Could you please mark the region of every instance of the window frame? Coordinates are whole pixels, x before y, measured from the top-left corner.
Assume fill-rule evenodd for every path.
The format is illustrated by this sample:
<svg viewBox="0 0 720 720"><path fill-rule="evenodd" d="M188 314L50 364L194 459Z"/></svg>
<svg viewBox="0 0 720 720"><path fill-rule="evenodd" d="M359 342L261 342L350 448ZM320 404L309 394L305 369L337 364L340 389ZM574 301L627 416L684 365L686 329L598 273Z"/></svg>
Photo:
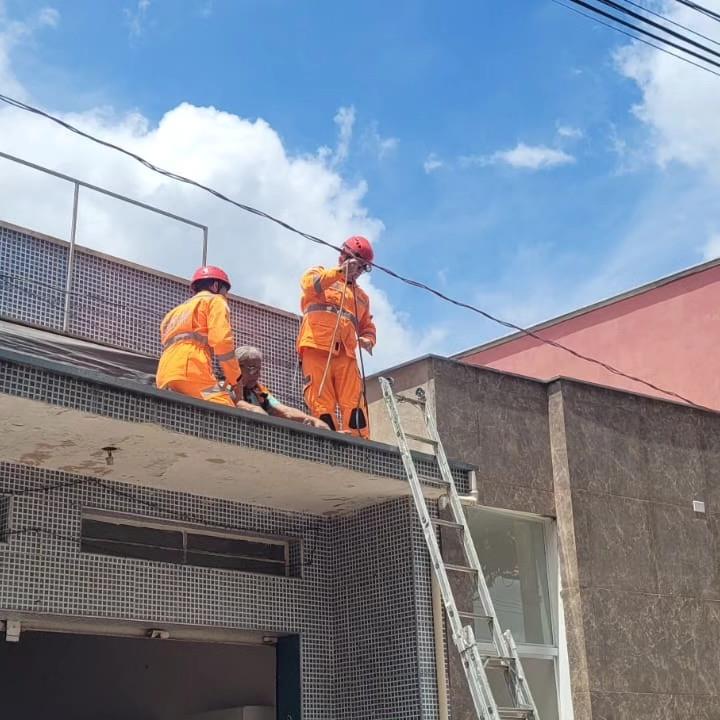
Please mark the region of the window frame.
<svg viewBox="0 0 720 720"><path fill-rule="evenodd" d="M569 664L567 654L564 616L559 615L562 606L557 523L555 518L529 513L485 506L478 504L462 503L465 511L479 510L531 522L542 524L550 610L550 621L553 640L553 645L515 642L521 660L524 658L554 661L553 662L559 720L573 720L573 712L570 688ZM478 642L478 647L481 653L495 653L493 643Z"/></svg>
<svg viewBox="0 0 720 720"><path fill-rule="evenodd" d="M286 579L302 579L304 567L304 540L298 537L267 535L250 531L210 527L192 523L180 523L176 521L144 517L109 511L103 511L85 507L81 514L80 539L81 553L91 555L103 555L107 557L121 557L126 559L157 563L164 563L181 567L202 568L235 573L239 572ZM81 549L85 541L92 542L93 538L86 537L83 533L83 524L85 520L109 524L122 525L182 533L183 541L182 553L185 561L181 563L166 560L138 558L131 555L105 553L102 549L98 550ZM187 562L188 548L187 537L193 535L276 545L283 546L283 561L267 561L284 566L284 572L277 574L248 569L223 568L213 565L204 565ZM291 544L297 544L299 553L299 567L297 573L293 573L291 566Z"/></svg>

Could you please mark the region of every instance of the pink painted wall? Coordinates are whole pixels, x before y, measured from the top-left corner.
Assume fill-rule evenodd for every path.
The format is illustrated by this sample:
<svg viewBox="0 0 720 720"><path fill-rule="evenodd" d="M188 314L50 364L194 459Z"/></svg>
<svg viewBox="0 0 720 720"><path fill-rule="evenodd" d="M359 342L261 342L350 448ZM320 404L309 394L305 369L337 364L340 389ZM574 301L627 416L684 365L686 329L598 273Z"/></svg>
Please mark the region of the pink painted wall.
<svg viewBox="0 0 720 720"><path fill-rule="evenodd" d="M645 379L663 388L672 390L696 403L720 410L720 266L714 266L561 322L538 332L542 337L555 340L573 349L606 362L629 374ZM611 373L597 366L526 336L458 358L470 364L481 365L546 380L559 376L569 377L654 396L677 399Z"/></svg>

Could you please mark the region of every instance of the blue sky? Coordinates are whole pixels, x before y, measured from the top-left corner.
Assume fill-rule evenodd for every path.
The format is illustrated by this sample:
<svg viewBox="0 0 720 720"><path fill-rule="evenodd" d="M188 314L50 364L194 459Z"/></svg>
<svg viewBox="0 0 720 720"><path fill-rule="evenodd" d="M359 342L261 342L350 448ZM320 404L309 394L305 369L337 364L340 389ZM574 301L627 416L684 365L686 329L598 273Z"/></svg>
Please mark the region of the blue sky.
<svg viewBox="0 0 720 720"><path fill-rule="evenodd" d="M535 322L696 263L716 251L720 217L714 203L718 181L701 161L707 148L687 149L698 129L677 127L669 115L673 82L697 88L698 104L706 91L704 74L639 48L627 48L628 40L546 0L459 2L290 2L286 0L161 0L116 2L5 0L5 20L29 23L51 7L58 15L12 46L12 74L31 99L56 112L81 114L108 107L117 118L136 110L152 128L181 103L220 110L253 121L260 117L277 133L286 154L301 158L327 146L330 168L348 188L362 187L361 210L381 224L378 261L518 323ZM386 294L394 312L409 329L412 349L452 352L502 334L502 329L374 273L372 283ZM355 117L343 150L339 108ZM294 206L272 197L268 209L292 213ZM285 216L313 233L312 218ZM717 133L710 119L700 130Z"/></svg>

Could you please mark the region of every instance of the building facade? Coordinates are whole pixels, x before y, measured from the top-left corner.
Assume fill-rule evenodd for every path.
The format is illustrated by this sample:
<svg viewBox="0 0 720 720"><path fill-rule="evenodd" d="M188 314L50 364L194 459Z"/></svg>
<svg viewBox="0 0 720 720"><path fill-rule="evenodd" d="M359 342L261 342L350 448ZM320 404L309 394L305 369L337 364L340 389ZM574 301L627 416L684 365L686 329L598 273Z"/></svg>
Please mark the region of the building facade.
<svg viewBox="0 0 720 720"><path fill-rule="evenodd" d="M546 383L436 357L428 357L388 371L398 391L410 392L421 386L434 401L439 432L449 456L462 458L477 468L477 500L466 505L467 516L501 624L512 629L543 717L607 720L672 720L720 717L720 479L717 465L720 433L720 415L678 404L567 379ZM449 697L453 718L473 718L456 654L449 651ZM386 425L377 388L374 384L370 418L381 433ZM472 610L472 591L460 584L454 589L466 609ZM443 549L452 561L457 540L443 536ZM414 421L408 408L407 425Z"/></svg>
<svg viewBox="0 0 720 720"><path fill-rule="evenodd" d="M78 248L70 328L73 338L49 332L61 326L67 244L7 226L2 231L2 339L0 343L0 615L7 635L0 648L0 664L21 676L46 676L45 692L29 692L23 683L6 688L5 709L11 717L211 717L206 713L226 710L228 718L433 718L438 712L429 567L411 509L400 456L394 448L313 430L296 423L227 410L154 388L117 370L157 354L157 316L187 295L184 282ZM261 346L269 362L267 382L284 402L298 403L298 386L293 384L296 317L237 298L230 299L239 339ZM433 457L418 458L428 494L438 496L440 476ZM468 489L469 466L455 465L459 485ZM128 306L154 309L152 319L128 311ZM86 691L89 676L101 690ZM227 663L245 672L230 674ZM200 667L216 668L208 678Z"/></svg>
<svg viewBox="0 0 720 720"><path fill-rule="evenodd" d="M609 364L626 374L644 379L660 388L672 391L699 405L720 411L720 377L717 372L715 357L720 338L720 261L713 260L531 328L540 337L560 343L578 352ZM680 398L622 376L526 335L514 334L458 354L454 358L465 362L545 380L561 377L569 377L630 391L675 400Z"/></svg>
<svg viewBox="0 0 720 720"><path fill-rule="evenodd" d="M6 225L0 233L0 615L5 630L0 667L18 679L5 688L3 704L9 717L122 718L410 720L455 720L474 717L457 657L443 629L443 618L401 462L375 381L370 380L372 442L359 441L286 421L225 409L156 389L148 380L157 348L157 316L186 296L184 281L78 248L69 335L61 329L68 247L62 242ZM431 356L391 370L397 392L427 391L448 454L500 621L513 632L543 720L715 720L720 706L720 491L717 414L576 381L541 382ZM293 347L297 317L239 298L230 299L239 340L262 346L269 364L267 382L284 402L300 404ZM442 515L440 475L432 455L415 455L432 512ZM462 610L476 607L472 589L457 579L455 591ZM457 537L444 528L440 540L447 561L457 552ZM401 406L408 431L421 430L416 408ZM152 318L128 312L128 305L154 310ZM490 677L500 695L502 679Z"/></svg>

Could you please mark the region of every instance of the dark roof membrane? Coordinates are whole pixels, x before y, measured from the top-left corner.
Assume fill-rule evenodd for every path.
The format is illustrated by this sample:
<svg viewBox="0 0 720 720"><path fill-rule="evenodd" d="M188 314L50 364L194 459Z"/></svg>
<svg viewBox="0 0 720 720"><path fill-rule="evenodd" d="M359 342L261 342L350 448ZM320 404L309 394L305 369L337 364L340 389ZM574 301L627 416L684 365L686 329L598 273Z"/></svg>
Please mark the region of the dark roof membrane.
<svg viewBox="0 0 720 720"><path fill-rule="evenodd" d="M0 347L30 356L50 360L56 363L98 371L109 376L131 380L148 385L154 385L157 362L155 358L81 340L66 335L0 319Z"/></svg>

